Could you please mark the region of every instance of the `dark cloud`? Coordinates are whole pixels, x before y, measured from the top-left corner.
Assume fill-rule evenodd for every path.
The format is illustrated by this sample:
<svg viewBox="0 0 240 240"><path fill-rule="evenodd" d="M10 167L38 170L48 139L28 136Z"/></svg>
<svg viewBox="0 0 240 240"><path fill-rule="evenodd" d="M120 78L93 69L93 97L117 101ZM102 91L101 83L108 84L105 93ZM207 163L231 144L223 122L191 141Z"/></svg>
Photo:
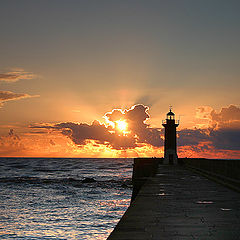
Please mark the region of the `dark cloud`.
<svg viewBox="0 0 240 240"><path fill-rule="evenodd" d="M240 150L240 108L233 105L228 106L230 107L222 108L218 114L215 110L212 110L210 114L206 116L206 109L202 107L198 108L198 112L201 112L202 116L206 117L210 117L211 125L208 129L185 129L178 132L179 138L178 142L179 146L195 146L203 142L211 142L212 146L217 149L228 150Z"/></svg>
<svg viewBox="0 0 240 240"><path fill-rule="evenodd" d="M136 144L143 143L145 143L158 147L162 146L163 142L161 138L161 131L155 128L151 128L147 123L146 125L146 120L150 117L148 113L149 107L145 106L141 104L137 104L128 110L123 111L119 110L114 110L111 112L106 114L107 119L114 122L120 119L122 120L126 120L127 124L132 136L136 136Z"/></svg>
<svg viewBox="0 0 240 240"><path fill-rule="evenodd" d="M217 149L240 150L240 108L236 106L232 105L228 107L222 108L220 112L218 114L214 109L211 113L211 118L214 128L211 132L210 135L213 146Z"/></svg>
<svg viewBox="0 0 240 240"><path fill-rule="evenodd" d="M88 140L94 140L98 144L103 144L111 147L115 149L122 149L135 148L140 144L145 143L150 144L157 147L162 146L163 142L160 136L161 132L157 129L150 128L145 122L149 117L148 112L148 107L141 105L136 105L131 108L124 111L116 109L106 114L105 117L109 122L110 120L113 124L120 120L125 120L128 125L127 134L123 134L118 131L111 125L107 126L96 121L91 124L81 123L80 124L71 122L55 124L56 125L31 125L30 128L42 128L55 130L59 130L64 135L68 136L75 144L80 145L85 145Z"/></svg>
<svg viewBox="0 0 240 240"><path fill-rule="evenodd" d="M184 129L180 131L178 131L179 140L178 138L178 145L181 146L189 146L198 145L200 142L209 141L209 138L208 131L200 129Z"/></svg>
<svg viewBox="0 0 240 240"><path fill-rule="evenodd" d="M183 129L178 132L179 137L178 141L178 145L181 146L196 146L200 144L201 143L206 142L210 143L213 147L217 149L228 150L240 150L240 129L191 129L193 130L187 129Z"/></svg>
<svg viewBox="0 0 240 240"><path fill-rule="evenodd" d="M211 132L210 137L212 144L216 149L231 150L240 150L240 129L219 129L215 131L213 131Z"/></svg>
<svg viewBox="0 0 240 240"><path fill-rule="evenodd" d="M31 79L35 77L35 75L33 73L24 71L23 69L15 69L15 70L5 73L0 73L0 81L9 82L14 82L25 79Z"/></svg>
<svg viewBox="0 0 240 240"><path fill-rule="evenodd" d="M136 105L131 109L126 111L125 115L129 126L132 132L138 136L138 142L141 143L146 143L156 147L159 147L163 145L163 141L161 138L161 131L155 128L152 128L147 124L144 122L149 118L150 118L149 114L146 112L150 109L149 108L143 105Z"/></svg>
<svg viewBox="0 0 240 240"><path fill-rule="evenodd" d="M164 135L164 128L159 129L150 127L150 125L145 121L150 118L148 112L149 108L141 104L138 104L126 110L115 109L112 111L105 114L105 118L107 122L111 121L110 125L102 124L95 120L92 124L70 122L55 124L56 125L42 124L32 125L29 127L36 129L42 128L43 129L48 129L54 131L59 131L64 135L70 138L76 145L83 145L87 144L89 140L94 140L96 144L102 144L117 149L129 149L134 148L143 144L148 144L157 147L162 147L164 143L162 138ZM177 132L178 134L178 146L187 146L196 151L207 151L210 145L216 149L229 150L240 150L240 128L233 128L235 122L239 120L239 116L236 112L240 109L232 105L226 110L221 110L219 114L214 111L208 116L212 116L212 121L216 122L221 128L212 126L206 129L183 129ZM128 128L125 135L113 127L119 120L123 120L127 122ZM223 122L228 122L228 128L223 128Z"/></svg>
<svg viewBox="0 0 240 240"><path fill-rule="evenodd" d="M16 93L9 91L0 91L0 107L4 103L8 101L15 100L24 99L22 98L27 98L38 97L38 95L31 95L23 93Z"/></svg>
<svg viewBox="0 0 240 240"><path fill-rule="evenodd" d="M90 125L83 123L78 124L76 123L72 123L72 122L56 124L53 128L60 130L61 130L62 134L67 136L71 138L74 143L78 145L85 145L87 142L87 140L95 140L96 142L97 143L111 146L116 149L119 149L132 148L136 147L135 139L131 136L129 136L119 135L114 132L111 132L112 129L107 127L103 124L101 124L97 121L95 121Z"/></svg>

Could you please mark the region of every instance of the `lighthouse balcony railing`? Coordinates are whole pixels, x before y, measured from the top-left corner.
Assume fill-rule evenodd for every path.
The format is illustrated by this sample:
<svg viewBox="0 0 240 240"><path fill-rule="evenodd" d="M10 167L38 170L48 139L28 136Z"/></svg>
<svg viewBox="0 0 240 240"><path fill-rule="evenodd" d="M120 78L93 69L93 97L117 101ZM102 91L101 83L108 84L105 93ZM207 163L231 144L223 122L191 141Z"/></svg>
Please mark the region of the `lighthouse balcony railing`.
<svg viewBox="0 0 240 240"><path fill-rule="evenodd" d="M179 126L179 120L173 120L174 124L178 124ZM167 124L167 119L163 120L162 119L162 124Z"/></svg>

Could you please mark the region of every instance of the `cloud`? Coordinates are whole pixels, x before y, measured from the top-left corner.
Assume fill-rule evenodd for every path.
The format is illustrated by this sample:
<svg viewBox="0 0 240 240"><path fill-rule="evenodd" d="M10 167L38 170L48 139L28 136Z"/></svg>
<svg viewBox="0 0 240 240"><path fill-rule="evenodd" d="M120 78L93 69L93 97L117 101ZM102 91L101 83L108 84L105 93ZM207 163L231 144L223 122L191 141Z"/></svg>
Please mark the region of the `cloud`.
<svg viewBox="0 0 240 240"><path fill-rule="evenodd" d="M72 156L79 157L78 147L74 144L67 137L61 136L63 135L58 133L46 134L29 134L26 132L22 132L21 134L17 134L14 129L10 129L8 133L4 135L0 136L0 156L5 157L37 157L61 157L65 156L67 157Z"/></svg>
<svg viewBox="0 0 240 240"><path fill-rule="evenodd" d="M35 76L33 73L24 71L23 69L13 69L12 71L4 73L0 73L0 82L16 82L20 80L27 79L31 79L35 77ZM24 93L16 93L9 91L0 91L0 107L6 102L8 101L15 100L23 99L24 98L39 97L39 95L31 95Z"/></svg>
<svg viewBox="0 0 240 240"><path fill-rule="evenodd" d="M5 102L15 100L17 100L25 98L39 97L39 95L32 95L21 93L16 93L9 91L0 91L0 106L2 106Z"/></svg>
<svg viewBox="0 0 240 240"><path fill-rule="evenodd" d="M14 154L17 153L21 152L25 149L23 144L22 143L21 138L15 133L13 129L10 129L8 135L6 136L1 136L0 139L0 154L1 156Z"/></svg>
<svg viewBox="0 0 240 240"><path fill-rule="evenodd" d="M230 106L226 108L222 108L220 112L218 113L214 110L211 112L212 120L219 121L227 121L240 120L240 108L236 107L238 106L231 105Z"/></svg>
<svg viewBox="0 0 240 240"><path fill-rule="evenodd" d="M197 110L197 117L201 119L209 119L209 124L208 128L202 129L184 129L178 132L179 138L179 146L196 146L202 142L207 141L216 149L227 150L240 150L240 108L231 104L229 107L223 107L219 113L207 106L199 107Z"/></svg>
<svg viewBox="0 0 240 240"><path fill-rule="evenodd" d="M213 110L213 108L209 106L199 106L196 110L196 118L204 120L209 120L211 117L211 113Z"/></svg>
<svg viewBox="0 0 240 240"><path fill-rule="evenodd" d="M151 128L145 121L149 118L149 114L147 112L149 108L140 104L132 106L130 109L123 110L119 109L115 109L105 114L106 124L103 124L95 120L92 124L80 123L66 122L68 123L61 123L53 125L31 125L30 128L42 128L55 130L60 131L64 135L68 136L75 144L79 145L83 145L87 144L88 140L94 140L96 143L106 145L114 149L129 149L134 148L143 144L149 144L158 147L162 146L163 142L160 136L161 132L157 129ZM124 134L115 128L115 123L120 120L124 120L128 123L127 133Z"/></svg>
<svg viewBox="0 0 240 240"><path fill-rule="evenodd" d="M209 137L208 132L206 129L185 129L178 131L178 137L179 135L178 144L180 146L192 146L197 145L202 142L207 141L209 141Z"/></svg>
<svg viewBox="0 0 240 240"><path fill-rule="evenodd" d="M212 141L212 145L217 149L230 150L240 150L240 129L219 129L215 131L212 131L210 135L210 140Z"/></svg>
<svg viewBox="0 0 240 240"><path fill-rule="evenodd" d="M15 134L13 129L10 129L8 135L9 137L15 140L20 140L20 137L16 134Z"/></svg>
<svg viewBox="0 0 240 240"><path fill-rule="evenodd" d="M78 146L85 146L91 141L100 146L101 145L117 150L138 149L147 146L155 148L162 148L164 143L163 139L164 133L164 128L153 128L146 122L150 117L149 112L149 107L145 106L141 104L137 104L128 109L114 109L104 115L106 122L104 123L95 120L90 124L85 123L63 122L56 124L39 124L31 125L30 128L35 129L46 129L53 132L58 132L72 140L73 143ZM240 146L239 142L240 136L240 128L233 128L234 124L234 121L238 121L238 116L235 112L239 109L232 105L227 108L231 113L228 113L226 118L225 110L218 113L209 107L205 108L203 107L199 108L199 118L209 118L209 121L215 123L206 128L183 129L178 131L178 145L180 149L186 147L193 152L209 152L214 150L240 150ZM120 120L127 122L127 129L124 133L117 129L117 122ZM231 120L231 127L225 128L216 127L219 123L228 122ZM235 117L230 116L232 112L234 109ZM224 117L221 116L224 112Z"/></svg>
<svg viewBox="0 0 240 240"><path fill-rule="evenodd" d="M36 76L33 73L24 71L23 69L14 69L14 70L4 73L0 73L0 83L1 81L6 82L16 82L20 80L23 80L32 79Z"/></svg>
<svg viewBox="0 0 240 240"><path fill-rule="evenodd" d="M122 120L126 120L127 124L128 124L128 128L131 133L132 137L135 136L136 140L136 145L139 144L149 144L156 147L159 147L163 145L163 141L161 137L162 132L155 128L151 128L145 121L151 117L148 113L149 107L142 104L138 104L133 106L129 109L124 110L124 111L117 109L116 109L109 113L105 114L105 117L109 120L113 122L115 122L120 119Z"/></svg>
<svg viewBox="0 0 240 240"><path fill-rule="evenodd" d="M230 105L229 107L224 107L218 112L217 113L214 109L211 113L211 117L213 129L210 133L211 140L213 145L216 149L240 150L240 140L239 142L240 136L240 108L234 105Z"/></svg>
<svg viewBox="0 0 240 240"><path fill-rule="evenodd" d="M214 124L215 124L217 128L225 128L240 129L240 108L236 106L232 105L228 106L230 107L222 108L220 112L218 114L214 109L211 113L211 119L213 123Z"/></svg>
<svg viewBox="0 0 240 240"><path fill-rule="evenodd" d="M178 131L178 146L190 146L195 147L204 142L207 142L216 149L227 150L240 150L240 141L239 143L240 135L240 129L185 129Z"/></svg>
<svg viewBox="0 0 240 240"><path fill-rule="evenodd" d="M148 113L149 107L140 104L133 106L130 110L126 110L126 118L128 122L130 128L132 132L138 136L138 142L141 143L146 143L156 147L159 147L163 145L163 141L161 137L161 131L155 128L151 128L147 123L146 125L146 120L150 117Z"/></svg>
<svg viewBox="0 0 240 240"><path fill-rule="evenodd" d="M33 97L33 96L26 94L18 93L14 93L10 91L0 91L0 101L4 102L7 101L20 99L25 98Z"/></svg>

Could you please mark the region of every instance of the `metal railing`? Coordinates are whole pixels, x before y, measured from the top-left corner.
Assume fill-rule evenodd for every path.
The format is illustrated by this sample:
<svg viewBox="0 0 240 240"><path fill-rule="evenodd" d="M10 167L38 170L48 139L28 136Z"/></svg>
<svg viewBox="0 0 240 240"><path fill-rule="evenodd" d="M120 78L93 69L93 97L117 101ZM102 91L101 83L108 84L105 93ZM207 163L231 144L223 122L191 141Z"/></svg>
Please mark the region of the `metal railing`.
<svg viewBox="0 0 240 240"><path fill-rule="evenodd" d="M174 123L179 125L180 121L178 120L174 120L173 118ZM162 124L167 124L167 120L169 119L164 119L166 120L162 120Z"/></svg>

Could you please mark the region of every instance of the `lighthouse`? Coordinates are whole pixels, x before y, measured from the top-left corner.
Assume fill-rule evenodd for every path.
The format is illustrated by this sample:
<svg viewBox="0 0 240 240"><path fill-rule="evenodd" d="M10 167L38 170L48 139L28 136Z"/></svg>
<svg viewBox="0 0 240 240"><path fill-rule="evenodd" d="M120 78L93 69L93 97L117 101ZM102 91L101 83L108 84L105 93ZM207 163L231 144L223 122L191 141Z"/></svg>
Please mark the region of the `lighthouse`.
<svg viewBox="0 0 240 240"><path fill-rule="evenodd" d="M175 115L172 111L171 107L170 106L170 110L167 114L166 120L163 120L162 126L163 125L165 129L165 134L164 153L164 159L163 163L165 164L169 164L174 165L172 164L177 164L178 160L177 151L176 132L176 128L178 127L179 123L180 122L175 120Z"/></svg>

